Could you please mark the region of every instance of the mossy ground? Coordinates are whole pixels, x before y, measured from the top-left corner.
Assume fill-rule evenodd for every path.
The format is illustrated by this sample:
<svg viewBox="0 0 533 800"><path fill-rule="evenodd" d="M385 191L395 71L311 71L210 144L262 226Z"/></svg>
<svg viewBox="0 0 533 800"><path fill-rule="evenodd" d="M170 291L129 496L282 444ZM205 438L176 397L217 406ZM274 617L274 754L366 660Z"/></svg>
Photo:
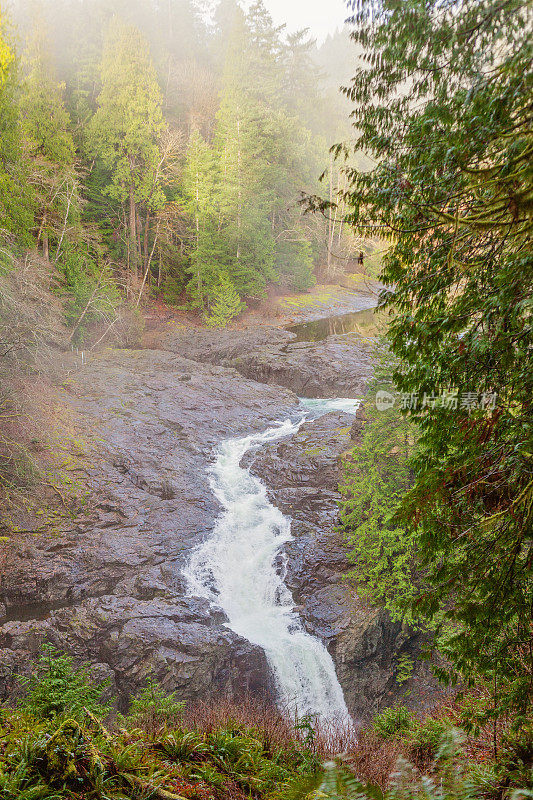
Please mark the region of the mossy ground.
<svg viewBox="0 0 533 800"><path fill-rule="evenodd" d="M111 706L103 701L108 684L95 682L87 666L75 667L74 658L46 644L30 676L19 678L27 693L16 708L0 705L0 800L342 800L523 800L532 797L533 725L472 730L469 737L458 730L458 723L471 722L473 710L487 699L482 692L471 694L458 703L452 700L421 720L403 707L388 708L374 719L373 725L356 740L352 725L320 726L308 719L292 722L267 704L245 699L236 705L222 699L187 708L176 692L169 694L153 678L131 701L128 716L118 715L106 726Z"/></svg>
<svg viewBox="0 0 533 800"><path fill-rule="evenodd" d="M291 310L306 309L323 306L328 306L338 299L339 293L339 287L321 287L320 290L311 293L285 297L280 299L279 303L282 308Z"/></svg>
<svg viewBox="0 0 533 800"><path fill-rule="evenodd" d="M164 725L150 732L140 729L107 731L91 714L83 721L68 718L42 721L25 712L2 709L0 719L0 797L21 800L40 798L60 800L148 800L155 798L166 800L275 800L292 797L292 787L303 783L311 786L320 781L321 769L319 757L296 734L283 745L268 736L266 728L252 724L247 728L229 719L226 724L202 731L184 724Z"/></svg>

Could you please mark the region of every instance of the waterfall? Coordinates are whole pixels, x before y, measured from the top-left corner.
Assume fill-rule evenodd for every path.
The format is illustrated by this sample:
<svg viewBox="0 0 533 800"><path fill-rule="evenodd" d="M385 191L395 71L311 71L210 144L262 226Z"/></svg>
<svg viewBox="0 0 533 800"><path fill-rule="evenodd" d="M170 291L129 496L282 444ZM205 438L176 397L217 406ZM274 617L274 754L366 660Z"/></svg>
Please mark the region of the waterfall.
<svg viewBox="0 0 533 800"><path fill-rule="evenodd" d="M228 628L264 650L273 674L280 707L300 716L309 715L325 720L340 719L349 720L349 715L331 656L322 642L305 631L294 605L292 595L284 583L285 563L283 548L292 539L290 519L268 501L266 487L240 464L247 452L295 434L305 422L334 410L354 414L358 406L357 400L303 400L297 419L280 422L263 433L224 441L218 449L216 460L210 469L211 488L224 509L211 536L193 552L185 573L189 594L207 599L224 610L228 618Z"/></svg>

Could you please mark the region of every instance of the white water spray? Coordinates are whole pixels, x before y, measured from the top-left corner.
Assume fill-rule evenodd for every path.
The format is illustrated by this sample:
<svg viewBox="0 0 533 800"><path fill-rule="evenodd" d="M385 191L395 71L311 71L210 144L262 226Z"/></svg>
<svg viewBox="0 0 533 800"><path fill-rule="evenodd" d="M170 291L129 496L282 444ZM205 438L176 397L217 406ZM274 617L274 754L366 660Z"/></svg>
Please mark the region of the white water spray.
<svg viewBox="0 0 533 800"><path fill-rule="evenodd" d="M212 490L224 509L210 538L195 550L185 571L189 595L206 598L223 609L228 617L228 627L242 637L264 649L274 677L280 707L300 716L311 715L326 721L335 719L350 720L349 715L331 656L321 642L306 632L296 611L291 593L284 583L286 560L281 550L292 538L290 520L269 502L265 486L240 465L245 454L250 450L295 434L305 422L334 410L354 414L358 406L357 400L302 400L302 413L295 421L287 420L261 434L226 441L220 446L216 461L210 470Z"/></svg>

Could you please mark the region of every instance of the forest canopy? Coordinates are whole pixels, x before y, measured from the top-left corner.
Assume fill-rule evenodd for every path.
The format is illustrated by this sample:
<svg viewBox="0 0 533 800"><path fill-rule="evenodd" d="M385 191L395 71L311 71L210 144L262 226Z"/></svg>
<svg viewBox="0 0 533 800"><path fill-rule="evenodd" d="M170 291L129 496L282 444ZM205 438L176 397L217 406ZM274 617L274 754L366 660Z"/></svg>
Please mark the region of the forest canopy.
<svg viewBox="0 0 533 800"><path fill-rule="evenodd" d="M463 684L489 687L488 718L510 717L518 729L530 716L533 673L531 626L533 599L533 502L531 353L533 265L531 242L533 227L531 94L532 88L531 4L520 0L417 0L354 3L354 39L365 51L365 62L346 91L354 106L353 119L359 134L354 146L372 157L375 167L366 173L347 167L349 222L358 232L378 235L390 242L381 279L388 286L380 302L392 315L387 338L395 364L391 375L406 421L377 419L361 450L371 465L382 454L374 485L386 482L388 505L383 513L383 493L371 496L380 513L362 527L354 516L362 504L361 474L346 471L344 518L357 557L363 540L367 553L378 554L367 577L371 593L396 607L396 612L432 625L448 667L440 676ZM416 454L410 461L412 482L403 467L392 480L387 471L387 455L402 437L409 439L408 422L417 426Z"/></svg>
<svg viewBox="0 0 533 800"><path fill-rule="evenodd" d="M302 191L317 191L330 145L348 130L348 107L339 94L340 75L323 70L324 56L305 28L293 34L275 25L260 0L245 12L235 0L221 0L211 20L195 0L96 0L90 3L79 0L14 0L3 3L0 54L3 164L8 164L0 184L0 228L14 248L36 243L46 259L51 259L61 274L65 292L72 296L73 319L93 293L110 294L101 288L115 282L137 306L143 291L149 289L169 302L201 310L209 320L227 320L241 311L247 301L264 297L271 283L302 291L315 284L315 268L332 262L334 249L341 264L350 254L354 239L342 225L303 215L299 202ZM333 163L326 175L326 193L338 182L338 171ZM346 48L347 34L341 33L324 43L326 56L337 38ZM211 317L211 309L219 299L226 311Z"/></svg>

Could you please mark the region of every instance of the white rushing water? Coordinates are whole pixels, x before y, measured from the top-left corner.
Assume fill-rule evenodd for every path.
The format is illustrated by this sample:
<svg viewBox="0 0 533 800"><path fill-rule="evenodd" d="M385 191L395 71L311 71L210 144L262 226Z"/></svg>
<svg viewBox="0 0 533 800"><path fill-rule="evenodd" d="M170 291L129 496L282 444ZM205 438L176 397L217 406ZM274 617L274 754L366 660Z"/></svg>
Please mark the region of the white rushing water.
<svg viewBox="0 0 533 800"><path fill-rule="evenodd" d="M282 549L291 539L291 521L269 502L266 487L246 469L241 466L242 459L250 450L295 434L305 422L332 411L343 411L354 415L359 401L340 399L336 400L302 400L302 410L295 420L281 422L263 433L224 441L219 449L215 463L210 469L212 489L224 509L211 536L193 552L185 574L190 595L206 598L224 610L228 618L228 627L242 637L264 649L275 680L280 707L300 716L311 715L326 721L336 719L349 720L349 715L331 656L323 644L304 630L289 589L284 584L285 562Z"/></svg>

